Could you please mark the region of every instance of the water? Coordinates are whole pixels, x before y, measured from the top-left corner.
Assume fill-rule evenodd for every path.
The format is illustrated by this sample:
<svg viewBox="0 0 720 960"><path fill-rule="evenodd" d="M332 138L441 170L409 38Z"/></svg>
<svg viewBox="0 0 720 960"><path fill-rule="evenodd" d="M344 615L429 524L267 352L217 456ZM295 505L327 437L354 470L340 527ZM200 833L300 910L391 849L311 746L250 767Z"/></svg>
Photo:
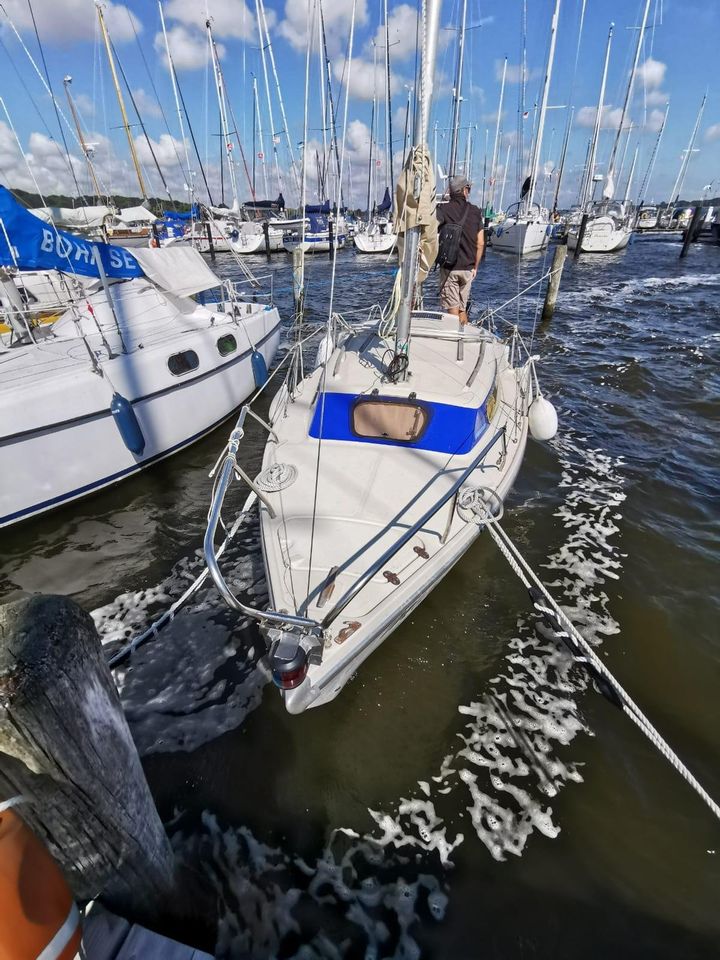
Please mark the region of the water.
<svg viewBox="0 0 720 960"><path fill-rule="evenodd" d="M455 570L365 665L334 703L296 718L286 715L262 665L262 646L254 626L235 620L208 587L157 640L140 649L116 678L150 783L180 859L199 870L214 907L189 922L183 936L223 957L420 957L501 958L607 956L708 958L720 954L720 838L711 814L625 718L597 694L560 648L534 631L526 595L488 538L481 538ZM720 719L717 573L717 452L720 439L720 383L718 372L720 273L717 248L698 247L680 264L677 245L641 241L619 255L567 261L555 318L533 336L543 386L560 411L560 435L551 445L530 444L504 526L605 660L710 792L720 796L717 737ZM5 599L36 591L67 593L90 610L109 645L140 631L196 577L210 487L207 475L230 429L224 427L195 447L119 487L5 533L0 575ZM339 257L335 307L348 311L388 295L392 277L383 261L346 252ZM517 264L491 252L481 270L474 310L498 305L537 278L550 261L540 256ZM259 604L265 597L257 524L244 525L226 561L236 590ZM319 318L327 308L331 264L323 257L309 265L309 302ZM502 314L530 336L538 307L534 291ZM277 256L271 264L278 304L289 318L289 262ZM243 454L251 475L261 460L262 432L250 428ZM233 264L218 258L219 271L232 275Z"/></svg>

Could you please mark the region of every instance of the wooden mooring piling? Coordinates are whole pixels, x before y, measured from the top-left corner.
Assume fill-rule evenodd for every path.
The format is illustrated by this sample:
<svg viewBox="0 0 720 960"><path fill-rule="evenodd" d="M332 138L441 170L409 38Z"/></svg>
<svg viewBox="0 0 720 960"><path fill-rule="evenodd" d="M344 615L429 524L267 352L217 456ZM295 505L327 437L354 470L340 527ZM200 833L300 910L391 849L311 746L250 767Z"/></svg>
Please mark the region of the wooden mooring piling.
<svg viewBox="0 0 720 960"><path fill-rule="evenodd" d="M16 810L47 847L64 874L76 899L84 901L99 898L113 911L137 919L173 914L177 891L173 852L149 789L92 617L69 599L58 596L34 596L0 606L0 799L21 796Z"/></svg>
<svg viewBox="0 0 720 960"><path fill-rule="evenodd" d="M703 213L703 208L699 203L694 209L692 218L687 228L683 238L683 242L680 254L680 259L684 259L687 255L690 245L697 240L700 230L700 224Z"/></svg>
<svg viewBox="0 0 720 960"><path fill-rule="evenodd" d="M554 313L562 275L567 255L567 243L559 243L556 247L546 290L541 319L543 323L551 320Z"/></svg>

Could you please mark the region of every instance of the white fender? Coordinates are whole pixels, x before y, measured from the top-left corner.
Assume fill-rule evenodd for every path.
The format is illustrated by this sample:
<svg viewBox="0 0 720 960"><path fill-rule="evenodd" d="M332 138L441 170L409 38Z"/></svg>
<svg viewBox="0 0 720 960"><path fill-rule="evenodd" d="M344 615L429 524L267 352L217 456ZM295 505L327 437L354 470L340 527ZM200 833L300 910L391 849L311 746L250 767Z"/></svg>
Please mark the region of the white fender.
<svg viewBox="0 0 720 960"><path fill-rule="evenodd" d="M557 412L552 404L541 395L535 398L530 406L528 416L530 433L535 440L542 441L550 440L556 435L558 428L558 421Z"/></svg>
<svg viewBox="0 0 720 960"><path fill-rule="evenodd" d="M334 349L334 342L332 332L328 329L318 345L315 366L316 368L323 365L328 361L332 354Z"/></svg>

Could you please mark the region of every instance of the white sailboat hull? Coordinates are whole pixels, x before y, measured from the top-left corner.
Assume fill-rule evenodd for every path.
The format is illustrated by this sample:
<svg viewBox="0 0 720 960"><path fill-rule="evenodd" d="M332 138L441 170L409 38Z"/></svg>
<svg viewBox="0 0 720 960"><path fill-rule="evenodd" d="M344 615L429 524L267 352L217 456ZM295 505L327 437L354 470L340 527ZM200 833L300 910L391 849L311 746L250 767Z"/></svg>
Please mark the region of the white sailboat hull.
<svg viewBox="0 0 720 960"><path fill-rule="evenodd" d="M355 235L353 239L355 246L360 253L369 253L388 254L396 249L397 241L397 234L384 234L363 232Z"/></svg>
<svg viewBox="0 0 720 960"><path fill-rule="evenodd" d="M285 251L292 254L296 249L302 249L304 253L308 254L323 253L329 253L331 248L328 233L314 234L306 233L304 241L299 238L285 238L283 244ZM346 241L345 235L341 235L333 237L333 246L336 250L344 248Z"/></svg>
<svg viewBox="0 0 720 960"><path fill-rule="evenodd" d="M588 219L582 245L582 252L597 253L617 252L627 247L632 232L631 228L623 224L619 226L612 216L602 216ZM568 231L568 247L572 250L576 250L580 227L575 225Z"/></svg>
<svg viewBox="0 0 720 960"><path fill-rule="evenodd" d="M520 256L544 250L547 246L549 239L550 222L543 219L530 219L522 218L508 218L501 224L494 228L490 242L493 249L503 252L513 253Z"/></svg>
<svg viewBox="0 0 720 960"><path fill-rule="evenodd" d="M8 525L66 504L117 482L196 441L229 416L256 387L251 359L254 345L270 366L280 341L280 320L276 309L247 304L248 312L240 320L223 311L213 314L196 304L195 315L173 316L158 302L159 294L153 288L138 306L139 313L146 313L146 324L134 333L141 338L143 347L102 360L103 375L93 372L81 337L52 339L7 351L0 375L0 398L4 413L0 430L0 474L5 479L0 490L0 526ZM110 409L116 393L129 401L144 439L144 449L138 454L130 450ZM168 365L169 356L190 351L198 358L197 368L174 376ZM233 353L221 354L218 339L232 335L237 344ZM102 305L95 301L96 315L102 316Z"/></svg>
<svg viewBox="0 0 720 960"><path fill-rule="evenodd" d="M457 496L480 485L496 504L507 496L520 467L527 438L527 372L509 367L507 345L473 327L458 334L456 317L423 314L413 320L413 386L378 381L378 365L387 346L377 338L368 345L367 332L337 347L327 362L326 405L320 469L316 474L318 443L313 434L319 417L321 368L311 375L291 404L283 389L270 409L275 437L266 446L263 468L292 463L298 478L281 492L266 494L276 516L260 504L261 531L271 606L321 622L338 604L338 611L325 630L322 663L312 663L304 680L296 688L282 691L286 710L295 714L333 700L365 660L436 586L479 535L481 527L458 511ZM455 450L412 448L383 441L367 443L351 435L332 439L333 430L347 430L347 415L334 412L345 396L367 396L377 383L383 403L415 394L430 411L427 431L436 417L436 429ZM443 431L444 416L450 429L468 416L474 439L461 449ZM354 585L366 578L359 592L352 594ZM458 335L462 342L462 360L458 360Z"/></svg>
<svg viewBox="0 0 720 960"><path fill-rule="evenodd" d="M238 237L230 241L230 247L232 251L240 255L261 254L267 251L264 231L260 230L241 230ZM268 236L268 245L270 253L284 250L283 243L284 235L282 231L270 229Z"/></svg>

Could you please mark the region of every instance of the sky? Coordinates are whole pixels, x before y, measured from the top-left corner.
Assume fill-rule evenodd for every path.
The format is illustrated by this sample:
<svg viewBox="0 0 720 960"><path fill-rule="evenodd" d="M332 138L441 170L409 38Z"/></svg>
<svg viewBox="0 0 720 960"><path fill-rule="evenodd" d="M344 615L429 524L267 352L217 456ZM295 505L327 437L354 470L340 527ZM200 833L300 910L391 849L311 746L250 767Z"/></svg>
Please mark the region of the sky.
<svg viewBox="0 0 720 960"><path fill-rule="evenodd" d="M221 125L205 21L210 19L229 106L229 123L240 135L231 152L240 202L254 195L274 198L281 188L290 206L298 201L290 154L292 148L297 168L306 142L307 201L317 200L324 145L332 136L323 118L324 64L319 52L317 0L265 0L264 9L288 123L285 129L266 47L266 81L256 18L263 0L162 0L169 44L202 165L197 159L187 127L183 143L156 0L103 3L104 15L120 67L126 75L152 146L152 153L125 94L137 154L151 195L166 195L151 154L156 156L172 198L187 201L191 180L198 199L207 200L203 171L214 203L233 201ZM74 195L93 192L64 89L65 76L103 192L140 195L92 0L4 0L0 21L0 182L10 187ZM644 191L645 202L666 200L671 194L704 94L708 96L682 191L684 197L720 196L720 99L716 55L720 26L720 0L653 0L618 156L626 158L617 186L622 195L636 154L632 199L636 199L644 182L668 101L668 117L651 178ZM523 0L468 0L458 167L473 180L473 200L514 201L528 168L527 154L545 67L554 0L526 0L525 84L521 84ZM552 199L570 104L575 109L559 205L574 204L596 112L609 23L615 23L596 172L603 175L617 130L645 0L562 0L538 189L548 203ZM368 192L378 202L388 181L384 0L324 0L322 5L338 136L344 144L343 199L348 206L365 208ZM402 166L406 105L414 93L417 4L385 1L388 7L393 174ZM448 169L452 97L462 0L443 0L429 145L443 173ZM497 123L504 58L508 57L503 108ZM46 71L56 99L56 108L42 81ZM371 159L373 96L377 99ZM346 59L352 30L352 60ZM520 108L523 87L525 120ZM338 189L330 176L331 195Z"/></svg>

